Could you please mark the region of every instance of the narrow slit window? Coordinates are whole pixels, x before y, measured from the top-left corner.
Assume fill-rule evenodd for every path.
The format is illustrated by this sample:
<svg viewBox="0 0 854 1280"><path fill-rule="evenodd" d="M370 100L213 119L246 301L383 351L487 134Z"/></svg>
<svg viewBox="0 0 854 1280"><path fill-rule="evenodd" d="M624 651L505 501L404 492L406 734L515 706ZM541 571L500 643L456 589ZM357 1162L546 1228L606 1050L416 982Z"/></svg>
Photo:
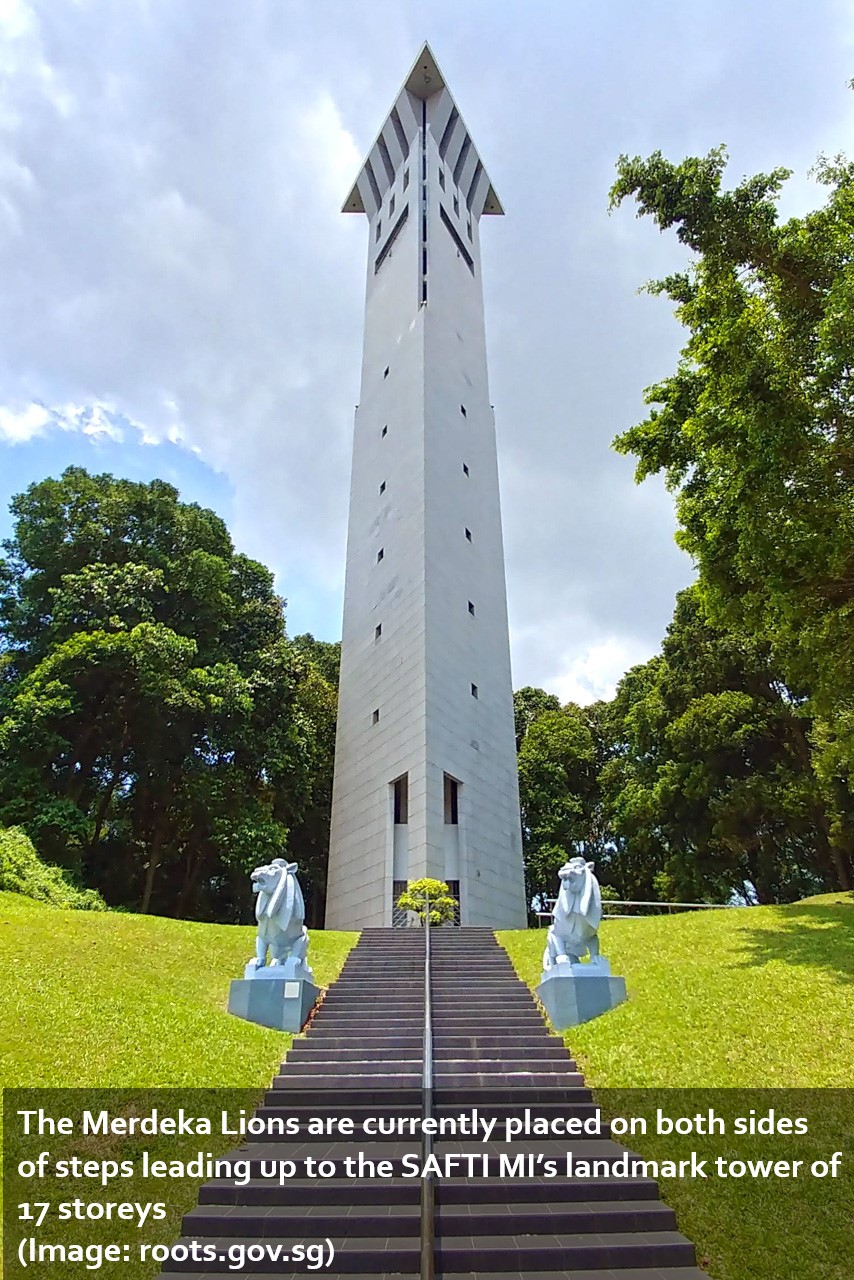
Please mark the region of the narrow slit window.
<svg viewBox="0 0 854 1280"><path fill-rule="evenodd" d="M439 174L439 180L440 186L444 191L445 187L445 176L444 172L440 167Z"/></svg>
<svg viewBox="0 0 854 1280"><path fill-rule="evenodd" d="M377 222L376 229L375 238L378 243L381 238L382 232L382 221L380 218Z"/></svg>
<svg viewBox="0 0 854 1280"><path fill-rule="evenodd" d="M393 194L390 198L389 207L389 216L393 216L395 205L395 197ZM469 230L470 228L470 222L469 224Z"/></svg>
<svg viewBox="0 0 854 1280"><path fill-rule="evenodd" d="M475 616L476 611L474 603L472 601L468 601L468 610L471 616Z"/></svg>
<svg viewBox="0 0 854 1280"><path fill-rule="evenodd" d="M446 825L458 825L459 819L459 784L457 780L446 773L444 779L444 820Z"/></svg>
<svg viewBox="0 0 854 1280"><path fill-rule="evenodd" d="M465 533L466 539L470 542L472 542L472 534L470 528L465 528Z"/></svg>
<svg viewBox="0 0 854 1280"><path fill-rule="evenodd" d="M381 638L382 634L382 624L380 623L375 626L375 641L377 641Z"/></svg>
<svg viewBox="0 0 854 1280"><path fill-rule="evenodd" d="M465 463L462 464L462 469L465 476L468 477L470 474L468 465Z"/></svg>
<svg viewBox="0 0 854 1280"><path fill-rule="evenodd" d="M453 198L453 203L454 213L459 217L459 202L458 198L455 194Z"/></svg>
<svg viewBox="0 0 854 1280"><path fill-rule="evenodd" d="M409 183L409 169L405 168L403 176L403 190L407 190Z"/></svg>
<svg viewBox="0 0 854 1280"><path fill-rule="evenodd" d="M390 368L391 367L387 366L386 367L383 374L383 378L385 379L389 376Z"/></svg>
<svg viewBox="0 0 854 1280"><path fill-rule="evenodd" d="M467 234L470 241L473 239L472 227L472 223L470 217L467 221Z"/></svg>
<svg viewBox="0 0 854 1280"><path fill-rule="evenodd" d="M479 697L479 693L477 684L471 682L471 696L476 699Z"/></svg>
<svg viewBox="0 0 854 1280"><path fill-rule="evenodd" d="M408 774L404 774L393 782L393 817L395 825L408 824Z"/></svg>
<svg viewBox="0 0 854 1280"><path fill-rule="evenodd" d="M467 417L467 410L465 405L461 403L460 410L462 417Z"/></svg>
<svg viewBox="0 0 854 1280"><path fill-rule="evenodd" d="M382 481L379 487L379 494L381 495L385 492L386 488L386 481Z"/></svg>
<svg viewBox="0 0 854 1280"><path fill-rule="evenodd" d="M385 438L387 436L388 430L388 426L384 425L381 432L381 438Z"/></svg>
<svg viewBox="0 0 854 1280"><path fill-rule="evenodd" d="M379 722L380 716L380 712L379 708L375 708L372 714L372 722L375 726Z"/></svg>
<svg viewBox="0 0 854 1280"><path fill-rule="evenodd" d="M381 562L384 557L384 548L380 548L377 554L377 563Z"/></svg>

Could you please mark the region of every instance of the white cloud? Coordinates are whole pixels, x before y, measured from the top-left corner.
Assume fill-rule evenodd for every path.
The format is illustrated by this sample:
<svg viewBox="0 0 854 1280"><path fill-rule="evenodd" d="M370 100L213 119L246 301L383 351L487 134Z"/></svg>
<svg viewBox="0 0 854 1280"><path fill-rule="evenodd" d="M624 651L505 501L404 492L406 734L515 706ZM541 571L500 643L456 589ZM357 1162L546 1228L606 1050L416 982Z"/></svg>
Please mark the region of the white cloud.
<svg viewBox="0 0 854 1280"><path fill-rule="evenodd" d="M636 286L682 259L675 242L625 211L608 221L607 192L617 154L661 149L675 158L729 140L737 176L781 162L805 169L818 150L837 151L847 118L841 15L828 0L790 0L744 7L729 0L701 0L675 17L671 3L547 6L534 24L523 7L381 0L366 7L339 0L220 1L0 0L0 440L11 443L56 430L179 445L225 476L234 495L233 532L239 546L274 567L289 598L293 627L331 634L342 580L352 411L357 400L365 252L365 223L338 210L426 29L508 210L507 219L490 219L483 236L491 381L499 424L514 665L517 683L550 684L568 698L609 689L620 667L652 653L691 568L673 546L672 504L660 486L633 487L631 461L614 456L609 441L643 414L641 388L671 370L682 337L663 300L635 297Z"/></svg>
<svg viewBox="0 0 854 1280"><path fill-rule="evenodd" d="M650 654L640 646L631 644L618 637L610 637L590 648L580 656L567 655L567 667L548 682L548 688L559 696L563 703L570 701L585 705L597 700L611 698L622 675L632 666L649 658Z"/></svg>
<svg viewBox="0 0 854 1280"><path fill-rule="evenodd" d="M22 443L45 434L46 430L53 423L53 415L42 405L32 403L20 408L0 406L0 439L12 443Z"/></svg>
<svg viewBox="0 0 854 1280"><path fill-rule="evenodd" d="M52 430L82 434L93 439L106 438L118 443L124 439L124 432L114 406L100 405L81 405L68 404L57 408L49 408L42 404L34 402L24 406L0 406L0 441L10 444L22 444L45 435Z"/></svg>

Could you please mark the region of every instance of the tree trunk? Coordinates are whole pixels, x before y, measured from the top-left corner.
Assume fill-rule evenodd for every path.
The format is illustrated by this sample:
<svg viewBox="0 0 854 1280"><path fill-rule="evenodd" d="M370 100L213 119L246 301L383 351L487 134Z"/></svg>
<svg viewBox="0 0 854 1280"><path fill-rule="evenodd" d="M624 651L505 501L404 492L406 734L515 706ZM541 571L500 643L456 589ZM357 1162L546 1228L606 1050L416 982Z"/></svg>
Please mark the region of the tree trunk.
<svg viewBox="0 0 854 1280"><path fill-rule="evenodd" d="M161 860L161 839L159 827L156 827L153 837L147 869L142 899L139 910L141 914L147 914L150 909L155 876Z"/></svg>
<svg viewBox="0 0 854 1280"><path fill-rule="evenodd" d="M174 911L175 918L182 919L186 918L186 911L190 897L198 882L200 872L206 860L207 854L205 846L190 855L184 880Z"/></svg>

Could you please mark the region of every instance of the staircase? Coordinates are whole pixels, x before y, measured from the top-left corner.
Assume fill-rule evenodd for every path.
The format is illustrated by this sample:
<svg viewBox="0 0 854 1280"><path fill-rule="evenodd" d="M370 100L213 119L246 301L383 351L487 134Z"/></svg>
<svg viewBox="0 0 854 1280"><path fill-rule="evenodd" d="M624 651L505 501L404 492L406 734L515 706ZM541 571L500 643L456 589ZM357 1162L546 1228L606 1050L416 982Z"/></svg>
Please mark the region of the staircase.
<svg viewBox="0 0 854 1280"><path fill-rule="evenodd" d="M335 1249L333 1265L319 1272L330 1279L361 1274L383 1280L430 1274L430 1249L422 1272L422 1180L403 1176L402 1156L422 1156L421 1138L359 1137L359 1116L420 1117L424 1104L425 933L416 929L366 929L304 1037L297 1039L257 1115L354 1117L357 1136L308 1136L249 1142L238 1154L252 1159L253 1176L245 1187L212 1181L201 1188L199 1207L184 1217L182 1243L212 1246L217 1260L168 1262L161 1276L208 1280L219 1274L239 1274L244 1280L311 1275L313 1266L254 1256L237 1272L227 1250L235 1245L278 1246L280 1258L297 1242L320 1244L330 1237ZM673 1212L659 1201L655 1182L644 1179L493 1178L457 1176L434 1181L435 1207L425 1221L437 1280L559 1280L708 1280L695 1265L694 1248L676 1229ZM592 1098L561 1040L549 1033L534 1002L489 929L432 929L431 990L434 1116L438 1119L476 1108L481 1115L503 1117L529 1106L539 1114L592 1114ZM431 1151L442 1164L446 1156L531 1153L563 1160L568 1147L579 1157L614 1160L624 1149L608 1137L515 1143L435 1137ZM290 1179L282 1186L257 1176L263 1159L341 1159L358 1151L369 1161L390 1160L393 1176L380 1179Z"/></svg>

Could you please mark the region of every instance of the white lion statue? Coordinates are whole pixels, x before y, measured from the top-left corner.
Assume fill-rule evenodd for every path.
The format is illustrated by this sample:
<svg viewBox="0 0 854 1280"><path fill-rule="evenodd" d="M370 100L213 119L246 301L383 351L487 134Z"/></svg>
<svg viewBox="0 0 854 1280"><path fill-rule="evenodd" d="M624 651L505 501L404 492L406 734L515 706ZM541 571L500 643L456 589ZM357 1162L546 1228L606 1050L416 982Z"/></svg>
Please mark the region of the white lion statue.
<svg viewBox="0 0 854 1280"><path fill-rule="evenodd" d="M270 864L255 869L251 874L253 892L257 895L256 916L258 927L255 957L248 963L246 976L274 976L284 978L303 978L311 980L312 972L306 961L309 936L304 925L305 913L304 900L296 875L298 865L276 857ZM268 951L270 956L269 966L267 960Z"/></svg>
<svg viewBox="0 0 854 1280"><path fill-rule="evenodd" d="M543 969L546 974L557 964L577 963L589 951L591 964L604 967L607 963L600 956L598 930L602 917L601 895L597 879L593 873L594 863L585 861L583 857L577 856L570 859L560 870L560 891L552 912L553 922L548 931L547 943L543 957Z"/></svg>

